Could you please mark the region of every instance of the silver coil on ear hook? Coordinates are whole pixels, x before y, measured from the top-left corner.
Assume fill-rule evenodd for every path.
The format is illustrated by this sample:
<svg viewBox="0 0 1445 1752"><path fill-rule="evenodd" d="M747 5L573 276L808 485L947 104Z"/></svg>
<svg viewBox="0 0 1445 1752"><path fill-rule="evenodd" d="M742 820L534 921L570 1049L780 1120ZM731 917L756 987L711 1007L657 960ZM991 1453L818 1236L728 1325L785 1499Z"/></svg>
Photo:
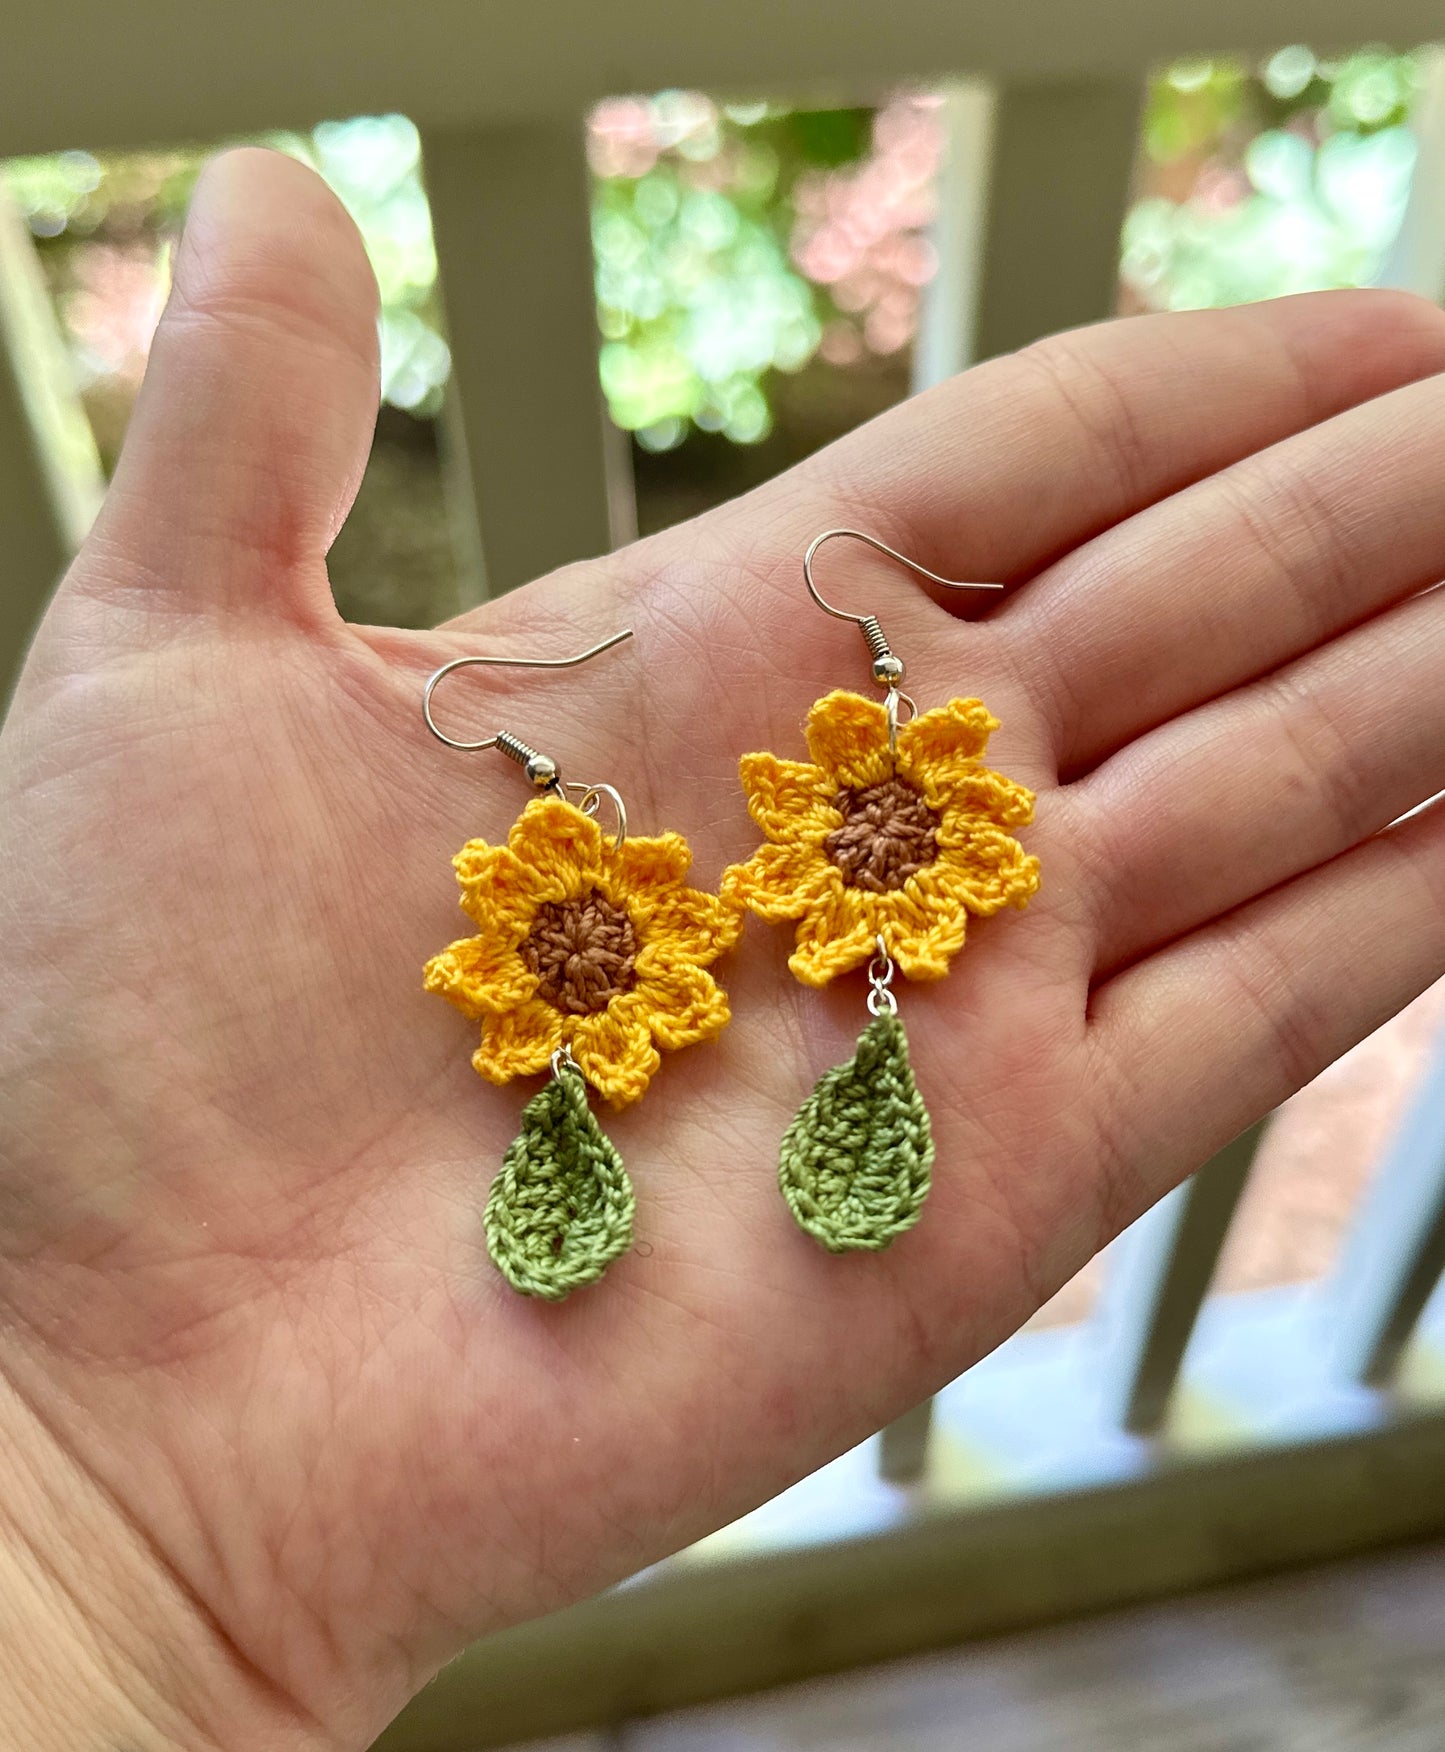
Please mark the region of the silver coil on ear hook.
<svg viewBox="0 0 1445 1752"><path fill-rule="evenodd" d="M437 726L432 713L432 700L438 684L451 673L469 666L556 669L574 668L633 637L632 628L626 628L571 657L543 659L494 655L469 655L451 660L433 672L425 684L422 701L423 719L430 733L448 747L469 753L495 748L520 767L539 793L563 796L573 792L579 795L578 807L589 817L597 817L604 797L612 806L615 814L614 843L619 846L626 840L627 812L619 791L609 784L564 781L557 762L505 729L473 742L451 738Z"/></svg>
<svg viewBox="0 0 1445 1752"><path fill-rule="evenodd" d="M863 531L850 528L832 528L814 537L805 551L802 564L806 587L814 603L829 616L854 623L862 632L871 654L873 680L885 688L890 750L896 748L898 727L917 713L916 702L899 687L905 671L903 661L893 652L876 616L839 609L823 598L813 576L813 558L828 540L847 537L861 542L938 586L953 590L1003 590L1004 584L947 579ZM907 707L907 717L902 717L901 708Z"/></svg>

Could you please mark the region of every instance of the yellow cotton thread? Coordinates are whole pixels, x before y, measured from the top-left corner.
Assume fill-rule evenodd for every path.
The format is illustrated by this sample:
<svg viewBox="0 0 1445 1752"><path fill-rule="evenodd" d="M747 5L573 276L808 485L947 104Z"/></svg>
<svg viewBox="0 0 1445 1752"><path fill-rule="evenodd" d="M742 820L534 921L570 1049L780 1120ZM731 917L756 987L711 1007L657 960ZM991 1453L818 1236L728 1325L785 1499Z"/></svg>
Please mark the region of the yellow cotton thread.
<svg viewBox="0 0 1445 1752"><path fill-rule="evenodd" d="M906 978L940 979L964 944L969 915L986 916L1008 906L1023 907L1039 886L1039 864L1008 831L1032 820L1033 793L984 765L982 757L997 722L979 700L959 698L900 727L891 748L887 714L882 703L840 689L815 702L807 724L810 762L786 760L767 752L744 754L739 768L750 812L767 839L751 859L724 872L722 897L770 922L796 921L796 946L788 964L799 981L819 987L866 962L881 941Z"/></svg>
<svg viewBox="0 0 1445 1752"><path fill-rule="evenodd" d="M968 917L1025 905L1039 885L1039 865L1008 831L1032 820L1033 793L984 765L982 757L997 722L978 699L957 699L891 730L885 704L839 690L815 702L806 727L810 761L791 761L763 751L742 756L740 773L750 812L766 838L753 857L723 874L723 897L769 921L795 921L797 941L788 966L802 982L820 987L884 951L886 978L874 971L873 1015L851 1060L824 1073L781 1140L779 1186L798 1225L831 1252L875 1251L890 1245L916 1223L928 1193L934 1149L928 1113L913 1077L904 1029L891 993L892 964L911 979L940 979L964 944Z"/></svg>
<svg viewBox="0 0 1445 1752"><path fill-rule="evenodd" d="M426 963L425 984L483 1026L473 1063L479 1074L498 1084L547 1070L555 1053L566 1047L587 1080L615 1107L640 1099L665 1052L716 1037L730 1020L726 996L706 969L735 942L742 922L736 904L685 885L692 854L681 834L627 838L617 846L591 817L560 797L547 795L528 804L502 847L472 840L454 858L464 909L480 928L478 934L454 942Z"/></svg>
<svg viewBox="0 0 1445 1752"><path fill-rule="evenodd" d="M554 792L530 802L501 846L470 840L453 859L465 909L478 928L428 960L423 982L483 1027L473 1066L496 1084L551 1069L552 1079L525 1107L520 1128L491 1187L483 1220L490 1256L513 1290L555 1302L596 1281L631 1245L635 1198L622 1158L590 1112L588 1083L615 1107L641 1098L664 1052L715 1037L730 1020L726 997L706 969L737 940L743 913L735 904L685 885L692 854L679 834L609 840L595 820Z"/></svg>

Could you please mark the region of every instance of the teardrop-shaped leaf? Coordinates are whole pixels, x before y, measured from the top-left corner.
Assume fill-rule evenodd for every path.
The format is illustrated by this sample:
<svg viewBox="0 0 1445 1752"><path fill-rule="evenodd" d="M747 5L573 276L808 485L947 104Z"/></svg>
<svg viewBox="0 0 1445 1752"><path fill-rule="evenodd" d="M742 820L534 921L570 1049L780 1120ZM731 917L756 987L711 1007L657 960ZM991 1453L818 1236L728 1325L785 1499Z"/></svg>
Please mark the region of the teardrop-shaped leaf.
<svg viewBox="0 0 1445 1752"><path fill-rule="evenodd" d="M800 1226L830 1251L881 1250L916 1223L929 1189L934 1150L929 1118L912 1074L904 1028L896 1013L879 1015L862 1033L853 1059L823 1075L786 1132L780 1149L779 1182L784 1197Z"/></svg>
<svg viewBox="0 0 1445 1752"><path fill-rule="evenodd" d="M616 1147L606 1137L589 1107L585 1080L576 1068L563 1062L554 1078L524 1109L521 1130L508 1149L487 1200L484 1223L491 1258L513 1288L522 1294L557 1301L599 1279L613 1260L630 1247L635 1203L632 1185Z"/></svg>

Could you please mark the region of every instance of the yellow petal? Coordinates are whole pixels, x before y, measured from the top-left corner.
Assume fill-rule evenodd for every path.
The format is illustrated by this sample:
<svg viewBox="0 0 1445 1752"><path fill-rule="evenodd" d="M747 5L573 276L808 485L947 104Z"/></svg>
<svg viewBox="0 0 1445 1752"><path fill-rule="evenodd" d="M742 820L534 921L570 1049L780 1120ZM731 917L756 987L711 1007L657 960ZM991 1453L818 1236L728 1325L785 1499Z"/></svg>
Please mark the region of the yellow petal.
<svg viewBox="0 0 1445 1752"><path fill-rule="evenodd" d="M797 918L821 903L825 894L842 889L842 871L816 846L769 843L762 846L747 862L729 867L722 876L721 895L770 923Z"/></svg>
<svg viewBox="0 0 1445 1752"><path fill-rule="evenodd" d="M744 921L736 903L714 894L688 887L682 881L692 857L684 837L673 832L653 839L626 840L622 847L604 856L600 889L609 900L627 911L642 950L659 943L704 966L734 946Z"/></svg>
<svg viewBox="0 0 1445 1752"><path fill-rule="evenodd" d="M517 941L527 931L535 901L533 895L534 879L505 846L496 847L479 840L469 841L453 859L462 891L460 905L488 937Z"/></svg>
<svg viewBox="0 0 1445 1752"><path fill-rule="evenodd" d="M599 824L564 799L546 795L528 804L509 833L508 848L530 884L536 902L576 897L596 885L603 857L603 837Z"/></svg>
<svg viewBox="0 0 1445 1752"><path fill-rule="evenodd" d="M901 889L871 897L868 915L875 937L879 937L905 977L916 980L934 980L947 972L949 959L963 947L968 913L955 889L937 879L938 863L910 877Z"/></svg>
<svg viewBox="0 0 1445 1752"><path fill-rule="evenodd" d="M742 755L738 768L751 817L770 840L783 841L819 838L838 823L840 818L833 804L840 784L819 766L802 762L784 760L766 751Z"/></svg>
<svg viewBox="0 0 1445 1752"><path fill-rule="evenodd" d="M901 973L908 979L921 982L940 979L948 972L951 959L964 947L969 913L960 904L952 903L941 909L927 928L884 933L886 944Z"/></svg>
<svg viewBox="0 0 1445 1752"><path fill-rule="evenodd" d="M572 1028L571 1049L581 1069L598 1092L614 1106L623 1106L640 1098L661 1061L652 1039L647 1012L638 987L612 1002L606 1009L578 1019Z"/></svg>
<svg viewBox="0 0 1445 1752"><path fill-rule="evenodd" d="M492 1083L503 1084L518 1076L537 1074L547 1069L552 1055L563 1043L564 1033L562 1015L542 999L532 997L513 1011L485 1020L480 1044L472 1059L473 1067Z"/></svg>
<svg viewBox="0 0 1445 1752"><path fill-rule="evenodd" d="M842 888L829 894L798 924L795 949L787 964L797 979L817 988L867 961L876 948L876 935L867 917L861 890Z"/></svg>
<svg viewBox="0 0 1445 1752"><path fill-rule="evenodd" d="M705 967L734 946L741 932L744 916L741 906L730 896L686 888L675 888L648 898L644 904L634 903L632 913L639 937L639 966L655 949L671 959L684 959Z"/></svg>
<svg viewBox="0 0 1445 1752"><path fill-rule="evenodd" d="M983 753L991 733L999 728L999 723L978 699L953 699L944 706L922 713L900 729L897 740L897 757L900 770L916 783L931 762L957 757L974 758Z"/></svg>
<svg viewBox="0 0 1445 1752"><path fill-rule="evenodd" d="M596 823L561 798L541 797L529 803L511 829L506 847L491 848L479 841L469 843L455 860L463 890L462 907L488 935L518 939L525 935L538 905L583 895L595 885L603 839Z"/></svg>
<svg viewBox="0 0 1445 1752"><path fill-rule="evenodd" d="M507 860L509 855L505 847L494 846L481 839L468 840L452 861L460 882L464 885L489 880L497 862Z"/></svg>
<svg viewBox="0 0 1445 1752"><path fill-rule="evenodd" d="M620 847L609 847L603 859L610 881L626 885L630 889L653 889L680 884L691 864L691 851L684 837L675 831L653 837L628 837Z"/></svg>
<svg viewBox="0 0 1445 1752"><path fill-rule="evenodd" d="M516 951L515 946L489 937L473 937L457 940L427 962L424 975L425 989L442 994L465 1014L477 1019L513 1009L534 995L538 982Z"/></svg>
<svg viewBox="0 0 1445 1752"><path fill-rule="evenodd" d="M942 848L938 861L914 881L930 881L970 910L986 917L1006 906L1023 907L1038 888L1040 879L1040 860L1025 853L1023 847L1010 836L993 827L976 827L963 843Z"/></svg>
<svg viewBox="0 0 1445 1752"><path fill-rule="evenodd" d="M635 993L656 1044L664 1050L674 1050L716 1037L731 1019L726 995L710 974L689 963L679 962L671 966L657 966L640 979Z"/></svg>
<svg viewBox="0 0 1445 1752"><path fill-rule="evenodd" d="M489 938L515 942L527 933L540 894L536 876L505 847L484 847L481 842L469 842L455 860L462 889L461 906ZM476 848L490 855L480 857Z"/></svg>
<svg viewBox="0 0 1445 1752"><path fill-rule="evenodd" d="M808 717L807 738L812 758L838 787L862 789L886 780L894 769L888 742L887 717L883 703L838 689L815 702Z"/></svg>
<svg viewBox="0 0 1445 1752"><path fill-rule="evenodd" d="M932 764L913 780L929 805L944 818L939 843L960 843L980 820L1001 827L1027 825L1033 818L1034 792L997 772L962 760L950 760Z"/></svg>

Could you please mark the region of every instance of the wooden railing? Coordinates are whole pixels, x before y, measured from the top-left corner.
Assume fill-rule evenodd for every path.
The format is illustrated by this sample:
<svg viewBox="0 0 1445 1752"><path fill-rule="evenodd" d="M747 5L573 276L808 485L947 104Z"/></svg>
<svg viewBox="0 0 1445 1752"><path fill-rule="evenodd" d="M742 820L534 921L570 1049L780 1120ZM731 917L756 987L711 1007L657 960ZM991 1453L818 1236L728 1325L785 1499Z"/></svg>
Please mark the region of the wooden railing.
<svg viewBox="0 0 1445 1752"><path fill-rule="evenodd" d="M1032 0L966 10L923 0L675 8L659 0L518 7L417 0L402 12L325 0L255 0L244 43L192 31L186 10L154 0L137 8L27 8L0 63L0 154L147 144L309 124L327 115L403 109L421 126L454 371L447 410L452 521L473 598L625 540L634 519L625 444L602 417L580 115L606 93L685 84L736 93L854 101L905 78L947 85L948 158L935 241L939 259L914 356L920 388L974 361L1111 312L1145 69L1165 56L1386 37L1409 45L1439 26L1434 0L1376 0L1367 13L1342 4L1171 6L1152 0ZM480 1645L433 1685L384 1739L391 1752L463 1752L1427 1531L1445 1533L1445 1336L1426 1311L1445 1259L1445 1049L1384 1161L1330 1282L1242 1296L1206 1296L1248 1177L1259 1130L1222 1152L1114 1246L1103 1307L1083 1328L1023 1334L950 1389L745 1522L609 1596ZM0 205L0 686L101 493L97 467L23 227ZM1434 60L1420 117L1421 168L1387 278L1435 297L1445 290L1445 80ZM172 30L186 43L186 79L155 80L151 63Z"/></svg>

